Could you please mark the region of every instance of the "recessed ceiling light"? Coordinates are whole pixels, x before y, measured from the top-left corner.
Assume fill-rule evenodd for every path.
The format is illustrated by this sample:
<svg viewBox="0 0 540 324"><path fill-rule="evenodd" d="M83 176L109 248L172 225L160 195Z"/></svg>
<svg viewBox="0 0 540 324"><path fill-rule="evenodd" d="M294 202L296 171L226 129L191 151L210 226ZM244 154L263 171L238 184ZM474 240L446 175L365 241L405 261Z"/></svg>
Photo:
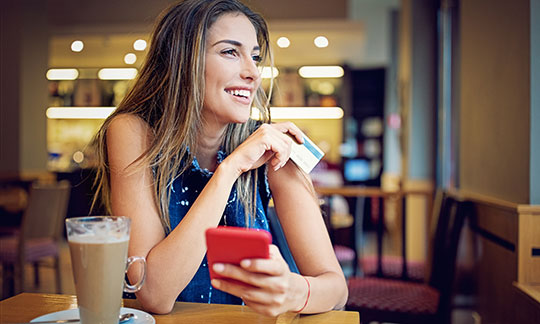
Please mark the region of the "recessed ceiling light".
<svg viewBox="0 0 540 324"><path fill-rule="evenodd" d="M138 51L142 51L146 49L147 45L147 42L145 40L141 39L138 39L134 42L133 47L134 49Z"/></svg>
<svg viewBox="0 0 540 324"><path fill-rule="evenodd" d="M133 53L127 53L124 58L124 62L127 64L134 64L136 62L137 58L135 54Z"/></svg>
<svg viewBox="0 0 540 324"><path fill-rule="evenodd" d="M79 164L83 162L85 157L84 158L84 153L80 151L76 151L73 155L72 157L73 161Z"/></svg>
<svg viewBox="0 0 540 324"><path fill-rule="evenodd" d="M290 40L286 37L279 37L277 41L277 45L281 48L288 48L290 45Z"/></svg>
<svg viewBox="0 0 540 324"><path fill-rule="evenodd" d="M71 50L74 52L80 52L82 51L84 47L84 43L83 42L79 40L76 40L72 42L71 46Z"/></svg>
<svg viewBox="0 0 540 324"><path fill-rule="evenodd" d="M314 41L315 46L322 48L327 47L329 43L327 38L323 36L319 36L315 38Z"/></svg>

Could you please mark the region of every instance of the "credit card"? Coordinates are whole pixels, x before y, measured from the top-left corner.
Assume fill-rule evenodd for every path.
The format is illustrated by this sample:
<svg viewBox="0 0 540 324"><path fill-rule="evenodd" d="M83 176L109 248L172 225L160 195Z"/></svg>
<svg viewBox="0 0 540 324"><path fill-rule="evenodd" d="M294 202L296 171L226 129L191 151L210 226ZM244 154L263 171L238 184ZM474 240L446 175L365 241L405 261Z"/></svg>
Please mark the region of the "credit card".
<svg viewBox="0 0 540 324"><path fill-rule="evenodd" d="M305 172L309 174L322 158L324 156L324 152L307 137L303 136L304 142L303 144L299 144L293 139L290 159L299 167Z"/></svg>

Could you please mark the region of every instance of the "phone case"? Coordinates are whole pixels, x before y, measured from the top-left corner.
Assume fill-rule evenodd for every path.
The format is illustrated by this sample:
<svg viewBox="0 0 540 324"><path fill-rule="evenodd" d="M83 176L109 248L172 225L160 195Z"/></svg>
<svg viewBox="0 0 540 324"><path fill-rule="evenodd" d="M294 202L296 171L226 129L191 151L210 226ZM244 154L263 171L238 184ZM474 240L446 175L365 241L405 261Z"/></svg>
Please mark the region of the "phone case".
<svg viewBox="0 0 540 324"><path fill-rule="evenodd" d="M255 258L269 258L269 245L273 240L269 231L236 227L218 226L220 227L208 229L206 233L207 257L211 279L223 278L212 270L213 263L229 263L239 265L241 260Z"/></svg>

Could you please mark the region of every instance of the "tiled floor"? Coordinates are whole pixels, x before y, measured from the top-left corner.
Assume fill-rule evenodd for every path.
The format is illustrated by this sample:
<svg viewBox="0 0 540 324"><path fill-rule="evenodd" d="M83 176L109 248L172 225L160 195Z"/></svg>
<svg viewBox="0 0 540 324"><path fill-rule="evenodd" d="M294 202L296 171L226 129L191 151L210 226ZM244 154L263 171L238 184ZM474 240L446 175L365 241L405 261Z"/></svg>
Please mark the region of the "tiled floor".
<svg viewBox="0 0 540 324"><path fill-rule="evenodd" d="M41 267L40 274L41 285L38 287L33 286L33 269L31 266L27 266L25 285L24 291L27 292L55 293L54 269L46 267ZM75 294L75 289L71 271L71 265L68 245L65 241L61 246L61 265L62 281L61 283L62 289L61 293L66 294ZM480 322L477 315L475 313L468 310L454 310L452 324L479 324ZM2 287L0 285L0 292Z"/></svg>

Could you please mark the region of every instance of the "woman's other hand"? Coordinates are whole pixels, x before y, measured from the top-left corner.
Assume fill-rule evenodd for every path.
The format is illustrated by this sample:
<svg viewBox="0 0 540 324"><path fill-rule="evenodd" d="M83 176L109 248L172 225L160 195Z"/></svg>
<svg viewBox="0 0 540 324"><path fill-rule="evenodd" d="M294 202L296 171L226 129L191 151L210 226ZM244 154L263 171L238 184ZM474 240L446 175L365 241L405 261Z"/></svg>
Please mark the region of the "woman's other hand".
<svg viewBox="0 0 540 324"><path fill-rule="evenodd" d="M217 279L212 280L212 285L216 288L239 297L250 307L255 311L261 314L269 316L277 316L288 311L297 311L303 308L307 298L309 289L304 279L298 274L291 273L287 264L281 255L276 245L270 245L270 259L249 259L243 260L239 266L219 263L213 265L213 270L225 277L239 281L248 285L235 283L227 280Z"/></svg>
<svg viewBox="0 0 540 324"><path fill-rule="evenodd" d="M297 126L290 122L282 122L284 123L267 124L263 124L240 145L231 154L225 161L232 162L238 174L257 168L269 161L269 166L274 170L278 170L286 164L290 156L292 141L292 137L299 143L303 143L303 134Z"/></svg>

